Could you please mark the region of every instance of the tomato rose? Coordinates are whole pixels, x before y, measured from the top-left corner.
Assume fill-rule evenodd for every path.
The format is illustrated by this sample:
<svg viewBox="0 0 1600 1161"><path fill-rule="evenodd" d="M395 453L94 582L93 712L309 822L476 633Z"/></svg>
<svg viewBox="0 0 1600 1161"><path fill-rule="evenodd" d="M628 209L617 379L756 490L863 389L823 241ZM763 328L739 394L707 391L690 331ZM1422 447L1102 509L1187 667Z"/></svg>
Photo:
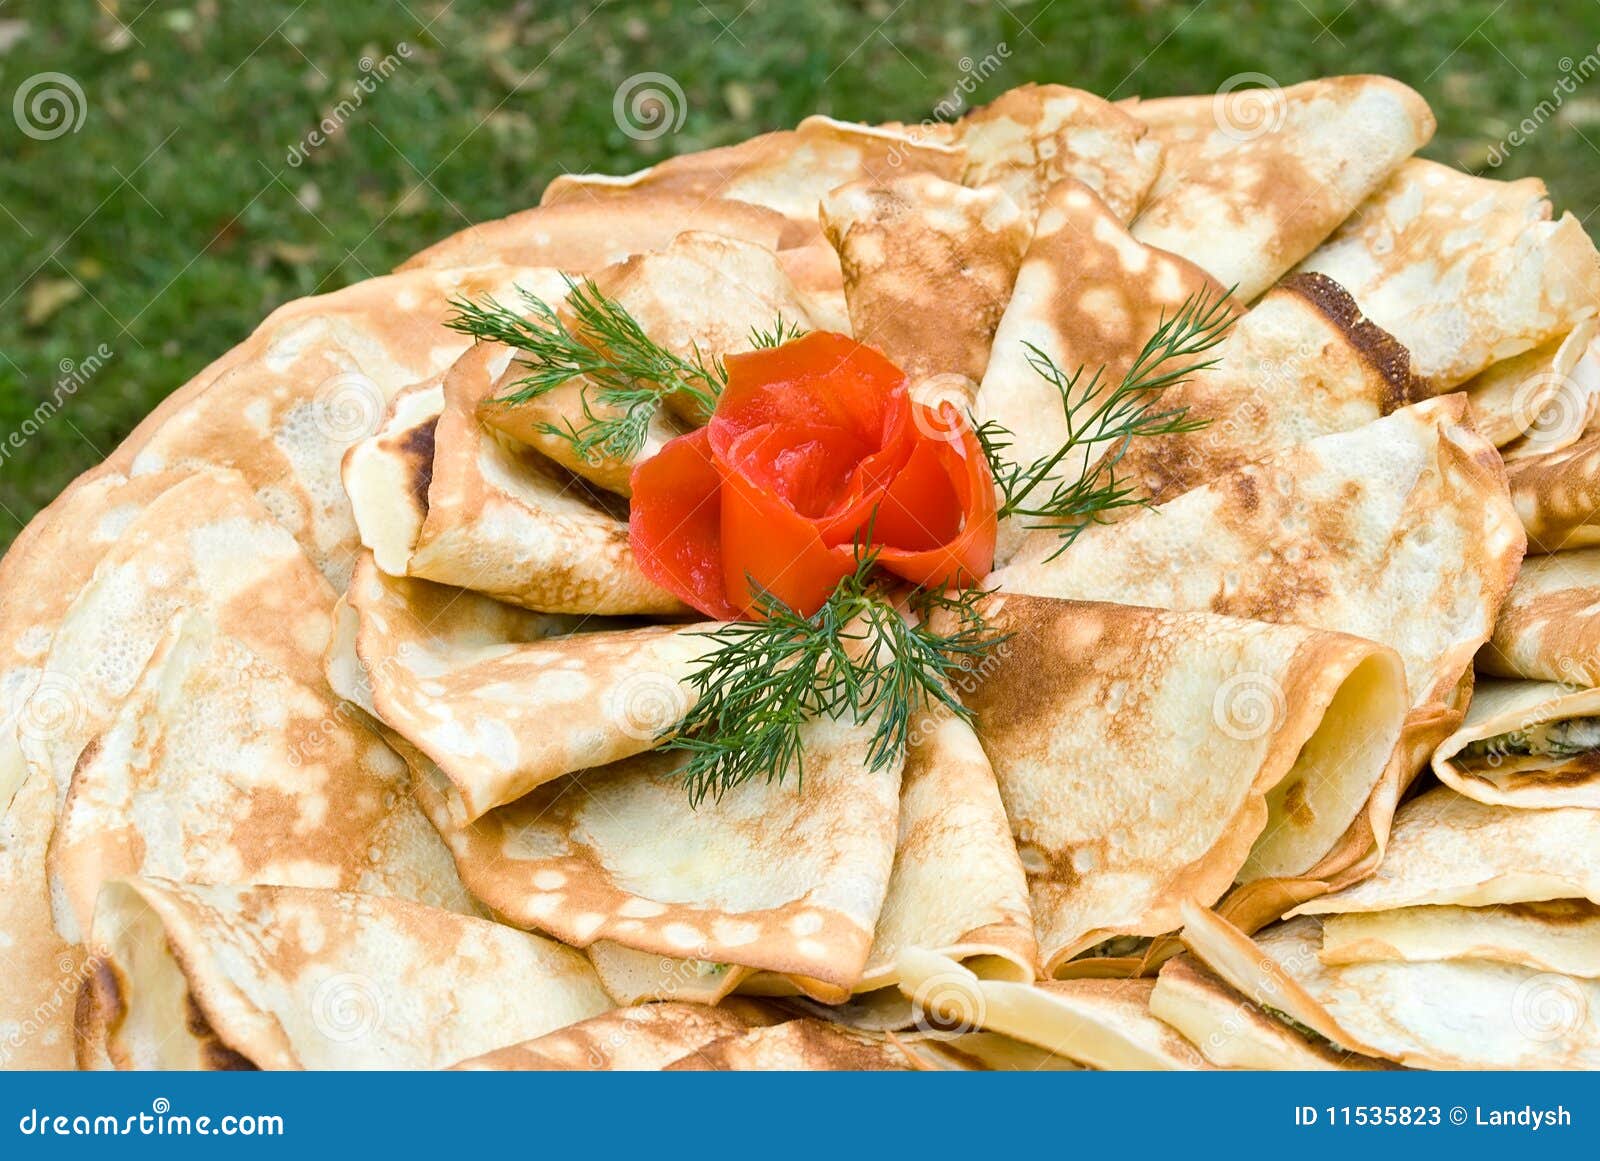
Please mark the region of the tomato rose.
<svg viewBox="0 0 1600 1161"><path fill-rule="evenodd" d="M964 417L948 402L932 408L911 399L905 375L877 351L838 334L815 333L779 347L727 358L728 383L707 426L670 442L633 471L630 540L641 567L652 580L702 612L727 620L752 615L752 584L805 614L816 610L855 567L857 541L869 541L883 569L925 588L977 583L992 567L996 535L994 488L988 466Z"/></svg>

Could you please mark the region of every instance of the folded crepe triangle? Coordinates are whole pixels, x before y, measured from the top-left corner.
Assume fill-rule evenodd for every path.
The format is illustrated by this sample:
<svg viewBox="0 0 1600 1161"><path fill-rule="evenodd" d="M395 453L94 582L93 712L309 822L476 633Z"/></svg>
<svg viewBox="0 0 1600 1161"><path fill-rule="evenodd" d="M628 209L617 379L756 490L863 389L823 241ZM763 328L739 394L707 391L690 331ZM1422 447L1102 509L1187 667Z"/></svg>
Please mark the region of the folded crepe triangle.
<svg viewBox="0 0 1600 1161"><path fill-rule="evenodd" d="M1490 641L1476 657L1476 667L1485 674L1564 684L1569 687L1600 686L1600 621L1592 615L1600 603L1600 549L1581 549L1553 554L1533 556L1526 559L1501 609Z"/></svg>
<svg viewBox="0 0 1600 1161"><path fill-rule="evenodd" d="M1433 755L1432 768L1442 782L1467 797L1486 804L1526 808L1580 807L1600 811L1600 693L1600 689L1554 682L1479 680L1461 728L1443 741Z"/></svg>

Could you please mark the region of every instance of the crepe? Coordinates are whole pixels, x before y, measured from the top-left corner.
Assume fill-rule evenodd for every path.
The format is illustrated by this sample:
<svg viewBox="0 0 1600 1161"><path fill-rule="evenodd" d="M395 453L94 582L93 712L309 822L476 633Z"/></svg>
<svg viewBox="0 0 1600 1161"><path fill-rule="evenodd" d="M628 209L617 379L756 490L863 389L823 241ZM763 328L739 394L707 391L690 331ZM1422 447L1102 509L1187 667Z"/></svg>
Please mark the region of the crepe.
<svg viewBox="0 0 1600 1161"><path fill-rule="evenodd" d="M542 453L503 442L480 425L476 411L515 354L509 348L482 343L460 358L443 381L444 407L435 425L426 513L406 562L406 574L478 591L539 611L600 614L677 612L681 605L646 579L632 556L625 521L607 510ZM375 489L361 489L351 498L362 505L385 502ZM368 528L383 518L361 514L357 522Z"/></svg>
<svg viewBox="0 0 1600 1161"><path fill-rule="evenodd" d="M1407 86L1383 76L1347 76L1315 80L1281 89L1226 89L1214 95L1141 101L1130 108L1133 115L1148 124L1164 148L1163 169L1131 229L1140 242L1184 256L1249 302L1314 249L1407 158L1431 138L1436 123L1425 101Z"/></svg>
<svg viewBox="0 0 1600 1161"><path fill-rule="evenodd" d="M664 956L601 939L589 945L586 951L607 993L620 1007L657 1002L683 1002L704 1005L722 1005L755 971L751 967L676 956Z"/></svg>
<svg viewBox="0 0 1600 1161"><path fill-rule="evenodd" d="M976 715L978 735L992 763L1028 879L1044 971L1053 976L1076 955L1116 935L1156 935L1177 928L1182 899L1218 900L1237 878L1300 874L1317 865L1361 814L1389 764L1408 707L1401 662L1391 651L1354 638L1200 614L1000 595L984 610L987 623L1004 637L962 698Z"/></svg>
<svg viewBox="0 0 1600 1161"><path fill-rule="evenodd" d="M839 121L825 116L810 116L795 129L759 135L738 144L677 156L635 173L617 177L563 174L550 183L542 197L542 205L600 199L608 201L641 193L731 199L774 209L799 223L815 224L819 201L830 190L847 182L902 173L926 172L953 182L961 180L966 152L962 146L936 142L920 134ZM802 229L786 238L804 237Z"/></svg>
<svg viewBox="0 0 1600 1161"><path fill-rule="evenodd" d="M1432 759L1433 770L1443 783L1484 804L1518 807L1581 807L1600 811L1600 689L1547 682L1480 680L1462 726L1441 744Z"/></svg>
<svg viewBox="0 0 1600 1161"><path fill-rule="evenodd" d="M994 186L1008 194L1030 220L1037 217L1047 191L1066 177L1085 184L1098 195L1122 224L1133 220L1161 167L1162 149L1140 121L1096 95L1059 85L1026 84L1010 90L991 102L970 111L956 126L967 155L964 183L973 187Z"/></svg>
<svg viewBox="0 0 1600 1161"><path fill-rule="evenodd" d="M1517 457L1557 450L1577 441L1592 416L1595 400L1600 391L1600 375L1593 374L1594 362L1583 360L1598 327L1593 318L1580 321L1573 329L1519 355L1492 364L1462 385L1471 402L1474 427L1503 450L1513 446Z"/></svg>
<svg viewBox="0 0 1600 1161"><path fill-rule="evenodd" d="M372 554L380 568L391 575L404 576L428 513L428 493L432 478L437 424L444 410L444 373L399 391L389 404L375 432L346 449L341 466L341 481L351 504L361 546Z"/></svg>
<svg viewBox="0 0 1600 1161"><path fill-rule="evenodd" d="M721 1008L682 1002L653 1003L615 1009L526 1042L500 1048L453 1065L453 1071L656 1071L719 1040L745 1032L750 1028L775 1022L752 1003L735 1003Z"/></svg>
<svg viewBox="0 0 1600 1161"><path fill-rule="evenodd" d="M687 678L698 659L712 648L703 635L712 625L656 626L554 636L568 625L561 619L516 610L477 595L418 580L385 576L368 557L357 565L341 618L341 647L351 647L367 679L369 704L377 717L438 766L448 780L451 818L467 823L564 774L621 760L654 747L694 704Z"/></svg>
<svg viewBox="0 0 1600 1161"><path fill-rule="evenodd" d="M401 759L349 713L322 684L304 685L199 615L188 612L169 625L139 680L78 761L50 849L49 870L75 921L63 925L70 932L87 931L102 883L133 875L201 882L329 887L402 897L468 913L474 907L456 877L448 852L412 798L409 773Z"/></svg>
<svg viewBox="0 0 1600 1161"><path fill-rule="evenodd" d="M998 186L967 189L925 174L912 174L882 182L858 182L835 189L822 201L822 226L840 255L854 338L878 348L916 384L932 376L952 375L963 381L955 398L963 409L989 361L991 341L1009 298L1031 231L1031 219Z"/></svg>
<svg viewBox="0 0 1600 1161"><path fill-rule="evenodd" d="M1527 532L1530 553L1554 553L1600 544L1600 435L1600 431L1588 433L1570 446L1548 453L1520 458L1506 465L1515 509Z"/></svg>
<svg viewBox="0 0 1600 1161"><path fill-rule="evenodd" d="M699 196L638 195L596 206L585 201L535 207L494 220L471 225L421 251L399 266L399 270L480 266L493 264L553 268L582 275L642 252L663 249L683 230L696 230L737 238L775 251L789 223L776 211L740 202Z"/></svg>
<svg viewBox="0 0 1600 1161"><path fill-rule="evenodd" d="M1578 686L1600 686L1600 549L1582 549L1527 558L1502 607L1490 642L1478 653L1476 664L1480 672Z"/></svg>
<svg viewBox="0 0 1600 1161"><path fill-rule="evenodd" d="M682 753L656 752L554 781L464 827L443 818L442 795L432 794L434 821L444 830L467 888L498 915L580 947L605 939L656 958L688 959L711 965L754 968L786 975L800 990L829 1001L841 999L860 981L888 884L895 847L900 766L871 770L866 765L867 729L821 718L803 729L803 791L793 783L747 783L693 807L681 777Z"/></svg>
<svg viewBox="0 0 1600 1161"><path fill-rule="evenodd" d="M1587 901L1556 900L1482 907L1427 906L1366 913L1326 915L1323 922L1324 942L1319 958L1334 965L1380 961L1429 962L1449 960L1471 960L1507 963L1587 979L1600 978L1600 907Z"/></svg>
<svg viewBox="0 0 1600 1161"><path fill-rule="evenodd" d="M1341 1049L1322 1038L1303 1034L1231 989L1227 984L1188 956L1179 956L1164 963L1148 1001L1152 1014L1176 1028L1216 1067L1298 1071L1363 1070L1385 1067L1384 1063Z"/></svg>
<svg viewBox="0 0 1600 1161"><path fill-rule="evenodd" d="M925 952L907 952L900 963L900 988L922 1010L930 1030L967 1032L979 1029L998 1033L1098 1069L1194 1069L1208 1067L1204 1059L1180 1034L1151 1014L1148 1006L1154 980L1068 980L1028 984L980 979L950 959Z"/></svg>
<svg viewBox="0 0 1600 1161"><path fill-rule="evenodd" d="M904 1070L916 1067L915 1059L904 1047L892 1042L855 1033L821 1021L802 1019L736 1033L692 1051L666 1067L667 1071L860 1071Z"/></svg>
<svg viewBox="0 0 1600 1161"><path fill-rule="evenodd" d="M1415 963L1389 961L1333 966L1320 962L1321 923L1308 916L1263 931L1254 942L1213 916L1186 927L1185 938L1206 963L1250 997L1268 996L1264 1004L1335 1042L1415 1068L1458 1069L1593 1069L1600 1066L1600 1028L1591 1015L1600 1003L1600 986L1593 981L1476 959Z"/></svg>
<svg viewBox="0 0 1600 1161"><path fill-rule="evenodd" d="M107 885L96 909L93 937L96 964L77 1013L81 1065L99 1060L119 1068L436 1069L513 1041L531 1039L611 1008L584 957L571 949L513 929L407 902L343 892L285 887L194 886L153 879L134 879Z"/></svg>
<svg viewBox="0 0 1600 1161"><path fill-rule="evenodd" d="M1336 233L1301 263L1299 270L1325 273L1347 288L1366 314L1409 349L1413 371L1435 394L1452 390L1496 362L1519 354L1566 333L1600 307L1600 259L1577 218L1568 213L1555 222L1543 182L1530 178L1508 183L1474 177L1433 162L1414 159L1401 167Z"/></svg>

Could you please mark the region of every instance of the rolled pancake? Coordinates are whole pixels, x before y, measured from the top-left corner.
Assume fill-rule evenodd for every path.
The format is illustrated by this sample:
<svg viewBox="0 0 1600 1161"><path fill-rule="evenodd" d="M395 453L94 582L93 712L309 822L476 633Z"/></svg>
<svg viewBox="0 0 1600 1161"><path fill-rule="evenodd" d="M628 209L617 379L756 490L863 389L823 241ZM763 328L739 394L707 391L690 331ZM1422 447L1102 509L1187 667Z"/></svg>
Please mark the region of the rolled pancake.
<svg viewBox="0 0 1600 1161"><path fill-rule="evenodd" d="M965 147L930 140L925 135L811 116L794 129L763 134L734 145L681 155L628 175L615 177L563 174L550 183L541 200L541 205L632 196L640 193L731 199L771 208L800 223L815 223L821 198L830 190L848 182L907 172L926 172L953 182L961 180L966 158Z"/></svg>
<svg viewBox="0 0 1600 1161"><path fill-rule="evenodd" d="M1300 264L1299 270L1326 273L1346 288L1369 317L1392 334L1410 351L1413 372L1436 394L1452 390L1496 362L1520 354L1569 331L1600 308L1600 258L1578 219L1568 213L1555 222L1543 182L1533 178L1504 182L1475 177L1420 158L1403 164L1336 233Z"/></svg>
<svg viewBox="0 0 1600 1161"><path fill-rule="evenodd" d="M1600 544L1600 431L1593 431L1567 447L1545 454L1518 458L1506 466L1515 509L1526 530L1530 553L1556 553Z"/></svg>
<svg viewBox="0 0 1600 1161"><path fill-rule="evenodd" d="M404 576L428 512L428 492L432 477L437 423L444 409L443 373L433 378L400 390L389 404L378 429L346 450L341 466L341 480L351 504L361 546L371 552L379 567L391 575Z"/></svg>
<svg viewBox="0 0 1600 1161"><path fill-rule="evenodd" d="M1114 935L1159 935L1177 928L1182 899L1218 900L1237 878L1301 874L1320 862L1366 807L1388 764L1408 709L1402 667L1395 653L1366 641L1292 626L1132 607L1003 595L991 599L984 616L997 633L1006 634L962 698L975 713L978 735L993 766L1029 884L1045 975L1053 975L1075 956Z"/></svg>
<svg viewBox="0 0 1600 1161"><path fill-rule="evenodd" d="M1383 76L1347 76L1315 80L1281 89L1238 89L1220 94L1142 101L1132 106L1131 114L1150 125L1164 148L1163 169L1131 230L1140 242L1178 254L1201 266L1245 301L1251 301L1322 242L1391 172L1431 138L1436 123L1425 101L1409 87Z"/></svg>
<svg viewBox="0 0 1600 1161"><path fill-rule="evenodd" d="M1477 960L1511 964L1588 979L1600 978L1600 907L1587 901L1556 900L1485 907L1426 906L1368 913L1330 914L1323 918L1324 941L1320 956L1324 963L1333 965L1381 961L1428 962L1447 960Z"/></svg>
<svg viewBox="0 0 1600 1161"><path fill-rule="evenodd" d="M198 886L151 879L134 879L106 885L97 907L92 940L96 964L78 1004L80 1063L99 1059L119 1068L438 1069L512 1041L531 1039L607 1011L611 1006L583 955L545 939L489 922L391 898L289 887Z"/></svg>
<svg viewBox="0 0 1600 1161"><path fill-rule="evenodd" d="M335 294L290 304L269 317L240 350L229 355L227 369L145 435L132 453L130 476L168 469L233 468L245 476L263 504L299 541L317 565L338 588L346 582L358 543L349 504L339 480L339 463L347 446L376 429L389 398L399 389L445 370L471 341L445 327L451 297L505 294L526 272L509 266L472 270L423 270L373 279Z"/></svg>
<svg viewBox="0 0 1600 1161"><path fill-rule="evenodd" d="M894 1042L858 1033L822 1021L803 1019L743 1031L693 1050L666 1067L666 1071L874 1071L911 1069L918 1066L906 1048Z"/></svg>
<svg viewBox="0 0 1600 1161"><path fill-rule="evenodd" d="M30 775L21 747L22 737L51 732L72 719L75 702L71 684L55 682L37 702L32 701L59 620L100 559L147 503L177 480L173 474L155 474L132 480L106 468L73 483L17 536L0 565L0 828L0 960L11 983L0 991L0 1068L61 1069L72 1067L71 1005L82 976L83 956L56 933L46 880L46 851L57 813L58 789L49 770Z"/></svg>
<svg viewBox="0 0 1600 1161"><path fill-rule="evenodd" d="M405 763L322 685L304 685L194 613L177 617L103 733L91 741L77 764L48 856L51 875L75 921L69 929L87 932L102 883L133 875L196 882L326 887L401 897L469 914L475 907L457 878L447 850L416 804Z"/></svg>
<svg viewBox="0 0 1600 1161"><path fill-rule="evenodd" d="M1477 655L1476 666L1483 673L1577 686L1600 686L1600 548L1580 550L1528 557L1501 609L1491 640Z"/></svg>
<svg viewBox="0 0 1600 1161"><path fill-rule="evenodd" d="M1362 1042L1366 1052L1416 1069L1594 1069L1600 1066L1600 1030L1593 1013L1600 1010L1600 983L1477 959L1414 963L1391 961L1334 966L1321 962L1322 930L1318 919L1305 916L1267 929L1253 941L1219 921L1186 930L1185 937L1208 964L1248 995L1267 988L1274 1007L1302 1026L1328 1030L1338 1043Z"/></svg>
<svg viewBox="0 0 1600 1161"><path fill-rule="evenodd" d="M1518 457L1555 451L1577 441L1591 417L1600 382L1591 382L1593 363L1583 361L1598 327L1595 319L1585 319L1564 335L1559 335L1526 352L1491 365L1462 385L1471 402L1474 427L1503 450L1514 444Z"/></svg>
<svg viewBox="0 0 1600 1161"><path fill-rule="evenodd" d="M515 354L509 347L482 343L459 358L444 379L444 407L436 425L426 515L407 563L407 574L485 593L538 611L594 614L669 613L682 609L678 602L643 577L631 552L626 521L606 511L555 464L533 449L509 445L483 428L476 411Z"/></svg>
<svg viewBox="0 0 1600 1161"><path fill-rule="evenodd" d="M637 253L665 248L683 230L697 230L740 239L775 251L789 223L781 213L745 203L701 196L641 195L597 205L584 201L534 207L494 220L469 226L412 256L396 269L469 267L495 264L559 269L572 274L586 274Z"/></svg>
<svg viewBox="0 0 1600 1161"><path fill-rule="evenodd" d="M618 1008L523 1043L504 1047L456 1064L451 1070L472 1071L656 1071L717 1041L775 1021L749 1003L717 1008L695 1003L665 1002Z"/></svg>
<svg viewBox="0 0 1600 1161"><path fill-rule="evenodd" d="M358 564L344 604L357 620L353 648L370 685L370 703L379 719L438 765L449 781L450 817L465 824L562 775L617 761L653 748L693 705L688 678L698 660L713 647L703 636L712 625L656 626L554 636L562 621L512 610L481 596L418 580L385 576L369 557Z"/></svg>
<svg viewBox="0 0 1600 1161"><path fill-rule="evenodd" d="M853 183L830 192L822 203L822 225L841 258L854 338L880 349L916 383L935 375L956 376L974 386L984 375L995 331L1008 302L1031 231L1031 219L997 187L970 189L921 173L884 181Z"/></svg>
<svg viewBox="0 0 1600 1161"><path fill-rule="evenodd" d="M1432 768L1442 782L1470 798L1486 804L1528 808L1581 807L1600 811L1600 689L1545 682L1479 680L1463 724L1433 753Z"/></svg>
<svg viewBox="0 0 1600 1161"><path fill-rule="evenodd" d="M915 950L902 957L899 987L923 1013L927 1026L940 1031L993 1031L1100 1070L1204 1069L1210 1066L1184 1037L1149 1012L1149 1002L1154 980L1090 980L1048 981L1032 984L981 979L950 959Z"/></svg>
<svg viewBox="0 0 1600 1161"><path fill-rule="evenodd" d="M656 752L554 781L462 828L441 817L438 793L428 795L468 888L498 915L580 947L605 939L650 955L761 969L789 976L801 990L827 1000L841 1000L860 981L889 881L895 845L900 766L871 771L866 761L869 729L821 718L803 728L802 783L748 782L694 808L681 776L682 753Z"/></svg>
<svg viewBox="0 0 1600 1161"><path fill-rule="evenodd" d="M1600 903L1600 811L1577 808L1527 810L1479 803L1441 786L1407 802L1397 813L1385 858L1372 877L1344 889L1301 904L1296 915L1381 911L1424 905L1482 906L1578 898Z"/></svg>
<svg viewBox="0 0 1600 1161"><path fill-rule="evenodd" d="M1097 95L1055 84L1026 84L1010 90L991 102L972 110L956 125L960 141L968 153L964 184L975 187L993 186L1007 193L1030 220L1037 217L1047 192L1065 177L1085 184L1099 196L1122 224L1133 220L1162 165L1162 149L1140 121Z"/></svg>
<svg viewBox="0 0 1600 1161"><path fill-rule="evenodd" d="M1340 1049L1327 1040L1297 1031L1229 987L1224 981L1187 956L1179 956L1164 963L1150 997L1150 1012L1182 1033L1215 1067L1294 1071L1367 1070L1388 1066L1383 1062Z"/></svg>

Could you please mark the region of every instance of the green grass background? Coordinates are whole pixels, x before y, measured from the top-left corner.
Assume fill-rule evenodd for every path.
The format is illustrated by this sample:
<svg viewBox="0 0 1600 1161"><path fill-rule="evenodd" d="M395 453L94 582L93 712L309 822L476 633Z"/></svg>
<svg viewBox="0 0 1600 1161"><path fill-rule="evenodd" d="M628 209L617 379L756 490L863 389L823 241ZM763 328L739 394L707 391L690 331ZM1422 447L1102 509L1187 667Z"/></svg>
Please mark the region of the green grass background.
<svg viewBox="0 0 1600 1161"><path fill-rule="evenodd" d="M319 0L12 0L0 3L0 111L0 439L18 430L62 374L105 345L112 357L24 447L0 461L0 546L77 473L100 459L157 402L284 301L383 272L417 249L465 224L532 204L549 178L565 170L627 171L665 155L792 124L813 111L860 119L921 119L962 80L961 62L1006 46L1010 56L974 100L1028 80L1058 81L1114 97L1210 91L1237 73L1261 73L1285 84L1325 74L1380 71L1408 81L1433 103L1441 129L1426 154L1483 173L1543 176L1560 206L1588 218L1600 200L1600 77L1562 99L1561 110L1491 172L1489 153L1600 42L1600 8L1594 0L1432 3L1283 0L1260 2L877 0L640 0L633 2ZM669 73L685 91L688 112L679 132L642 144L619 131L611 111L616 86L642 70ZM45 142L22 135L10 114L15 91L43 71L67 73L83 90L86 110L79 130ZM380 59L404 41L412 54L330 142L295 169L286 154L362 78L361 58Z"/></svg>

